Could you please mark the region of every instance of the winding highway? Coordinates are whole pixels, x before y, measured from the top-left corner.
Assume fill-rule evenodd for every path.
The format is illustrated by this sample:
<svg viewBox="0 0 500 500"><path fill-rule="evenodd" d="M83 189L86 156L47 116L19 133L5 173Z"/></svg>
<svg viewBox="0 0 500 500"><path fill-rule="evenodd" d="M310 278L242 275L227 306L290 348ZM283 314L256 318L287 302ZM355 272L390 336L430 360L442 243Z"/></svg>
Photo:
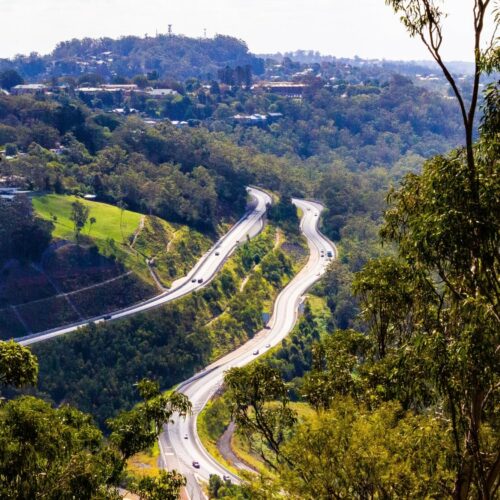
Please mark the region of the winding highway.
<svg viewBox="0 0 500 500"><path fill-rule="evenodd" d="M187 477L187 492L191 500L204 499L198 480L208 481L210 475L228 476L235 484L241 480L216 461L206 450L202 444L197 433L197 415L223 383L224 372L233 367L240 367L249 363L272 347L280 343L292 330L297 320L299 306L305 293L320 277L326 270L329 260L337 257L337 251L334 245L318 231L318 219L323 206L314 202L294 199L293 203L302 210L301 229L307 240L310 251L308 262L287 286L282 291L276 299L273 314L266 328L241 347L215 362L204 370L178 386L177 390L187 395L193 406L193 414L185 419L176 418L174 423L166 425L159 441L163 464L170 470L175 469ZM194 461L198 462L199 468L192 467Z"/></svg>
<svg viewBox="0 0 500 500"><path fill-rule="evenodd" d="M92 322L97 323L119 319L152 309L190 293L195 290L204 287L216 274L225 261L232 253L240 242L244 242L248 236L253 237L263 229L263 219L268 206L272 201L271 197L264 191L254 188L246 188L253 201L253 207L200 259L188 275L174 282L171 288L165 292L152 298L129 307L110 313L47 331L38 333L15 339L20 345L28 345L43 341L72 332Z"/></svg>

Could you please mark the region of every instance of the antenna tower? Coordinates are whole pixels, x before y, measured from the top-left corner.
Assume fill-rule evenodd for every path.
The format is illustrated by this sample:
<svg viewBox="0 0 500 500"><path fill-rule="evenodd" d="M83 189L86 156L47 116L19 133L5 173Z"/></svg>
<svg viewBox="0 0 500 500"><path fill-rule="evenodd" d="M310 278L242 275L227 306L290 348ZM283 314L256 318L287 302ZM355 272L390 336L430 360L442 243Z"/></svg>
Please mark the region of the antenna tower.
<svg viewBox="0 0 500 500"><path fill-rule="evenodd" d="M168 24L168 36L172 36L172 24Z"/></svg>

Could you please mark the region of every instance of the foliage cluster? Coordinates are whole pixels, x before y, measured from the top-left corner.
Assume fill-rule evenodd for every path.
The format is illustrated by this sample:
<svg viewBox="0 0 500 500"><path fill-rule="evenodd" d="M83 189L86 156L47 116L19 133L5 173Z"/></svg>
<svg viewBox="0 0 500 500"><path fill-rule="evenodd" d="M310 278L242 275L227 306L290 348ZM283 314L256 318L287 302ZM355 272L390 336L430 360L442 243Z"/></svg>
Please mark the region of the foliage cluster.
<svg viewBox="0 0 500 500"><path fill-rule="evenodd" d="M52 224L41 219L35 214L30 201L26 196L18 196L13 201L8 201L0 198L0 266L8 259L15 258L25 262L29 262L38 260L42 253L47 247L51 239Z"/></svg>
<svg viewBox="0 0 500 500"><path fill-rule="evenodd" d="M164 424L168 423L175 412L182 418L191 410L191 405L185 396L175 392L169 395L160 394L158 385L151 381L144 380L137 384L143 401L130 410L107 421L111 432L109 439L105 439L102 433L94 424L91 417L65 404L55 409L45 401L29 396L22 396L9 401L0 400L0 495L6 499L48 499L95 498L114 500L120 498L118 487L124 481L126 460L132 455L150 446L157 438ZM36 359L29 350L13 342L0 342L0 381L2 387L9 386L22 387L36 382L38 367ZM141 494L143 499L176 499L185 479L173 470L151 480L129 481L128 487Z"/></svg>
<svg viewBox="0 0 500 500"><path fill-rule="evenodd" d="M261 450L262 459L279 475L274 485L275 498L342 498L438 497L491 499L497 496L499 484L499 450L498 406L499 388L498 351L500 326L498 313L499 231L498 131L495 127L497 108L486 112L480 140L474 145L471 163L467 147L427 161L421 174L407 174L399 189L391 192L381 232L383 242L395 248L393 254L372 259L354 276L353 287L367 331L337 330L312 348L312 370L305 375L301 393L318 414L299 426L289 406L289 388L278 371L264 364L230 370L225 378L233 416L244 432L259 436L265 444ZM258 497L270 498L269 488L257 484Z"/></svg>
<svg viewBox="0 0 500 500"><path fill-rule="evenodd" d="M40 372L39 391L57 402L65 401L93 414L101 426L107 418L136 402L133 385L142 378L155 378L163 388L168 388L193 374L216 356L226 352L245 340L262 325L262 297L272 297L281 285L291 265L273 249L275 229L267 228L261 235L243 245L223 268L220 273L206 288L156 310L121 321L90 326L51 342L38 344L33 349L40 358ZM246 286L240 291L241 282L248 272L252 276ZM256 267L255 260L267 266L262 270Z"/></svg>

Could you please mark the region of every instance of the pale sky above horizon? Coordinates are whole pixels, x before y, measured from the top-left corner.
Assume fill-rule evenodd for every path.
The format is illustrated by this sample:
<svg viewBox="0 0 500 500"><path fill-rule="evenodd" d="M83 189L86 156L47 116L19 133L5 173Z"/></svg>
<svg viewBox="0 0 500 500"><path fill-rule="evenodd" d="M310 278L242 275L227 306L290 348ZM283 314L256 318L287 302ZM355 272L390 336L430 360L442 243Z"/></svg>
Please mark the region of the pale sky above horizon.
<svg viewBox="0 0 500 500"><path fill-rule="evenodd" d="M418 40L410 38L396 16L383 0L0 0L0 57L9 57L34 51L45 54L51 51L58 42L74 38L107 36L114 38L125 35L154 35L157 29L160 33L167 32L167 24L172 24L174 33L201 37L205 28L209 37L217 33L238 37L246 41L253 53L269 53L291 51L299 49L312 50L339 57L383 58L396 60L431 59ZM472 60L471 42L472 30L472 0L445 0L444 7L448 15L445 26L444 56L448 60Z"/></svg>

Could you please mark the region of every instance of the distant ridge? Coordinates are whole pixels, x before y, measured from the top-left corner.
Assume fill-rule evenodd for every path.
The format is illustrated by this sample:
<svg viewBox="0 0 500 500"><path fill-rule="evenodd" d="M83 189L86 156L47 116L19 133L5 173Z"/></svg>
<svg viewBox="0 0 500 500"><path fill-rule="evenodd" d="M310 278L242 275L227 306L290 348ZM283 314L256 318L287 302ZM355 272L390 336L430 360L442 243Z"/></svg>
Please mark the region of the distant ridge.
<svg viewBox="0 0 500 500"><path fill-rule="evenodd" d="M89 38L71 40L59 43L52 53L44 56L34 53L27 56L17 56L13 59L0 59L0 71L7 69L14 69L20 73L26 81L35 81L64 76L77 77L84 74L93 73L100 75L105 81L117 76L130 77L157 71L159 78L170 78L184 80L191 77L209 79L217 77L217 71L226 66L232 67L250 65L254 74L261 74L264 70L264 61L250 53L245 42L233 37L218 35L213 38L193 38L177 35L159 35L154 37L126 36L118 39L106 38L93 39Z"/></svg>
<svg viewBox="0 0 500 500"><path fill-rule="evenodd" d="M280 62L285 58L289 58L294 61L309 64L339 61L355 65L364 64L377 64L392 67L399 72L403 68L412 68L411 74L415 71L429 71L436 72L440 71L436 63L431 60L400 60L378 59L366 59L358 57L344 57L325 54L312 50L297 50L292 52L259 54L257 56L264 59L273 59ZM452 61L447 63L448 66L454 73L472 75L474 72L474 63L466 61Z"/></svg>

